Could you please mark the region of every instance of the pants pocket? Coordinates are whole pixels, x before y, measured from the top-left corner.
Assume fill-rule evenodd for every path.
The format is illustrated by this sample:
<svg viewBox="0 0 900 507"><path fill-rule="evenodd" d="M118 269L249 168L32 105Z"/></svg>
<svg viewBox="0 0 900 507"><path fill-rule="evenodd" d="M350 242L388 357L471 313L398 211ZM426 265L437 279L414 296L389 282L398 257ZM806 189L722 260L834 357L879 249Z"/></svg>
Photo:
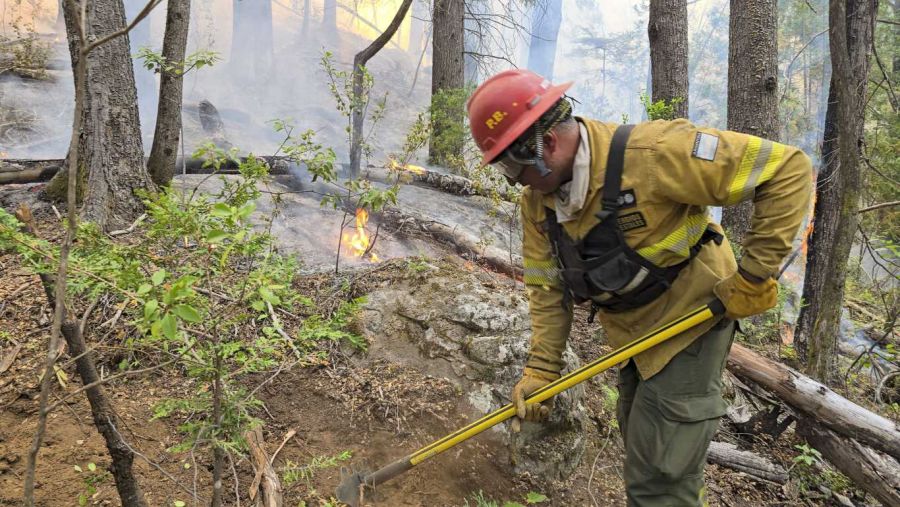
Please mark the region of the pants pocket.
<svg viewBox="0 0 900 507"><path fill-rule="evenodd" d="M685 506L702 506L703 473L709 444L718 426L718 420L725 412L726 404L717 390L701 395L657 397L652 390L639 389L628 422L625 475L629 505L636 506L674 505Z"/></svg>

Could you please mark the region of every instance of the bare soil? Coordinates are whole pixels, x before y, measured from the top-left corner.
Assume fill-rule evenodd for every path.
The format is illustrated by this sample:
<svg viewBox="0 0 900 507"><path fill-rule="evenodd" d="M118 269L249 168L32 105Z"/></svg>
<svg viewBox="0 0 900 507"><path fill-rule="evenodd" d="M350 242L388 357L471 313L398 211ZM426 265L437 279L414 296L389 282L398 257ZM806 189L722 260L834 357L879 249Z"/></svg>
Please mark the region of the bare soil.
<svg viewBox="0 0 900 507"><path fill-rule="evenodd" d="M426 376L406 365L370 360L345 348L336 348L318 364L257 374L244 380L249 390L265 383L258 393L265 406L259 412L269 455L279 447L290 430L297 431L278 454L274 465L281 475L290 464L306 465L350 451L353 457L333 464L372 470L414 450L466 423L456 410L464 396L443 378ZM603 385L615 388L615 373L609 372L590 381L585 404L591 419L585 456L574 475L565 481L547 481L540 477L512 474L506 445L495 436L483 435L429 461L381 488L365 501L369 505L400 506L479 506L473 495L481 492L483 498L524 503L525 494L536 491L550 498L544 505L625 505L621 472L623 451L613 417L614 405ZM38 277L29 273L13 253L0 252L0 362L19 349L8 371L0 374L0 505L20 505L26 456L35 428L40 367L49 335L50 313ZM171 506L177 499L192 505L188 491L195 489L203 496L197 505L209 502L211 455L166 452L182 438L176 419L152 419L155 403L192 389L175 370L124 379L105 386L123 422L125 439L143 456L134 462L149 506ZM89 407L83 395L76 395L51 415L37 470L37 499L40 506L78 506L78 496L86 491L87 463L96 463L99 481L88 505L120 505L111 477L104 471L110 462L102 439L93 426ZM314 275L295 280L295 285L325 308L410 275L402 259L352 273ZM712 465L706 468L711 504L733 507L767 505L828 505L827 500L793 499L788 488L757 482L744 475ZM285 487L285 505L327 505L340 479L340 466L325 466ZM99 325L113 316L116 308L97 308L89 319L87 338L100 354L99 365L107 375L122 358L124 332ZM578 310L571 340L581 359L588 360L608 350L601 333L585 322L588 313ZM254 473L247 459L226 465L227 505L251 505L247 491ZM790 432L774 443L744 438L745 445L790 468L794 442ZM81 386L68 355L60 362L67 380L55 383L51 401ZM50 213L39 215L43 238L52 238L57 223ZM440 262L441 269L483 269L450 257ZM509 290L509 280L485 271L484 279L493 280L496 290ZM726 426L720 435L736 438Z"/></svg>

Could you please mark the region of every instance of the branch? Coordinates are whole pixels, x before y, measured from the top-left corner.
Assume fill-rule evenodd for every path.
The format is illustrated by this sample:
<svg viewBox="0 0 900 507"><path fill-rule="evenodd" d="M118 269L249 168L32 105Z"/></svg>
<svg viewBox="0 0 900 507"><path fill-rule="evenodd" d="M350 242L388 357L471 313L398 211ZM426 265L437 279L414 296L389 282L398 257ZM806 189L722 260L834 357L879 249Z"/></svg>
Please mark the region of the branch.
<svg viewBox="0 0 900 507"><path fill-rule="evenodd" d="M877 204L863 208L858 210L858 213L862 213L879 209L893 206L900 205L900 201L894 201L892 202L886 202Z"/></svg>
<svg viewBox="0 0 900 507"><path fill-rule="evenodd" d="M131 22L124 28L106 36L82 48L80 52L83 57L99 46L104 44L109 41L129 33L134 27L150 14L150 12L162 2L162 0L150 0ZM82 34L82 46L84 41L84 34ZM82 0L85 5L87 0Z"/></svg>

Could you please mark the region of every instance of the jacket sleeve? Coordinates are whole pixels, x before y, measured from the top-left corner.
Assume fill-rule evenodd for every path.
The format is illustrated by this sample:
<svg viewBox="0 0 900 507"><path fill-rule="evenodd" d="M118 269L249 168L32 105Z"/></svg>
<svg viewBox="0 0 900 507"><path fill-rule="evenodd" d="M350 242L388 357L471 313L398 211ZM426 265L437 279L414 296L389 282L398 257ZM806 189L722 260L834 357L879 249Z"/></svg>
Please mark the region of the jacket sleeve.
<svg viewBox="0 0 900 507"><path fill-rule="evenodd" d="M542 228L543 213L538 213L540 202L539 196L526 189L522 196L523 247L524 279L528 296L532 335L526 367L557 373L564 367L562 356L571 327L572 319L571 304L567 309L563 307L563 290L557 262L552 253L549 239Z"/></svg>
<svg viewBox="0 0 900 507"><path fill-rule="evenodd" d="M791 250L793 240L808 209L812 190L812 165L809 157L797 148L742 133L695 127L685 119L662 123L653 154L655 165L652 173L656 181L656 190L673 201L686 204L727 206L751 199L754 204L751 226L743 241L744 254L740 262L740 267L755 277L766 278L776 274L784 258Z"/></svg>

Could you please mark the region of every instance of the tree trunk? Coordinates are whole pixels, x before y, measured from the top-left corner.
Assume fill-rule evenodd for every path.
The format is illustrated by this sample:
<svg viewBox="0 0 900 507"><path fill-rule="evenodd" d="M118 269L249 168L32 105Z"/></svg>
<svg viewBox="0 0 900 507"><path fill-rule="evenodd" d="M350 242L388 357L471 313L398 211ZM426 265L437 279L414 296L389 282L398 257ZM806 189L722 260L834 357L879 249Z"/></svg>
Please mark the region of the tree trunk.
<svg viewBox="0 0 900 507"><path fill-rule="evenodd" d="M229 65L234 71L231 75L238 78L245 76L248 80L257 79L270 73L273 55L272 18L272 5L270 1L256 0L233 0L233 27L231 53Z"/></svg>
<svg viewBox="0 0 900 507"><path fill-rule="evenodd" d="M336 16L337 8L337 0L324 0L323 11L323 29L326 34L336 34L337 28Z"/></svg>
<svg viewBox="0 0 900 507"><path fill-rule="evenodd" d="M801 357L806 358L806 370L812 376L828 384L834 374L834 363L848 259L857 228L860 191L859 148L863 135L864 105L877 6L876 0L851 0L846 4L842 1L830 0L829 16L832 74L823 146L824 167L818 177L814 222L808 245L809 255L802 299L807 303L801 309L795 334L795 342Z"/></svg>
<svg viewBox="0 0 900 507"><path fill-rule="evenodd" d="M433 21L432 90L432 108L436 107L435 96L445 91L463 88L465 81L463 52L464 48L464 0L434 0L434 4L432 17ZM429 161L434 164L444 163L448 156L461 156L463 145L449 147L445 152L439 149L431 143L429 147ZM461 108L456 117L455 111L444 112L450 115L450 121L464 122L464 112ZM440 125L435 125L432 137L440 137L443 133Z"/></svg>
<svg viewBox="0 0 900 507"><path fill-rule="evenodd" d="M79 195L83 195L82 218L96 223L106 231L132 223L144 210L135 190L155 188L143 164L143 152L134 76L129 50L129 39L126 35L114 39L94 49L86 58L86 92L83 99L83 123L77 147L79 166ZM122 0L96 0L89 3L87 14L87 41L97 39L126 27ZM80 48L72 3L66 2L65 14L69 45L73 69L78 67ZM48 185L47 192L52 198L63 199L66 193L67 171L60 171Z"/></svg>
<svg viewBox="0 0 900 507"><path fill-rule="evenodd" d="M549 80L553 81L553 74L558 35L562 17L562 0L545 0L544 2L536 3L533 9L531 33L529 48L528 68Z"/></svg>
<svg viewBox="0 0 900 507"><path fill-rule="evenodd" d="M728 369L739 377L751 380L777 396L796 411L810 418L819 424L847 437L853 438L861 443L900 459L900 431L896 423L848 400L822 384L786 366L758 355L738 344L733 344L728 360Z"/></svg>
<svg viewBox="0 0 900 507"><path fill-rule="evenodd" d="M368 90L364 90L364 72L366 64L377 52L381 50L394 35L408 12L412 0L404 0L386 30L367 47L355 55L352 74L352 89L353 97L351 101L355 105L352 109L352 130L351 134L350 167L351 177L355 179L359 176L362 152L364 115L365 111L364 105L368 100Z"/></svg>
<svg viewBox="0 0 900 507"><path fill-rule="evenodd" d="M119 419L103 389L99 384L86 390L86 394L91 407L94 424L103 437L112 461L110 467L122 505L130 507L140 507L146 505L132 468L134 456L118 430L121 426ZM80 330L80 320L67 320L63 325L62 331L67 343L69 354L73 357L77 357L76 368L84 386L100 380L91 352L85 353L87 348Z"/></svg>
<svg viewBox="0 0 900 507"><path fill-rule="evenodd" d="M777 55L777 0L731 0L729 38L727 129L773 140L778 140ZM722 225L730 232L730 238L740 244L749 228L753 206L750 200L723 209Z"/></svg>
<svg viewBox="0 0 900 507"><path fill-rule="evenodd" d="M675 118L688 118L688 29L686 0L650 0L648 32L650 51L652 91L652 102L664 100L667 104L675 98L683 100L675 107Z"/></svg>
<svg viewBox="0 0 900 507"><path fill-rule="evenodd" d="M817 425L813 420L803 420L798 426L798 433L825 458L861 488L872 495L885 506L893 506L900 505L900 467L896 460L881 455L861 445L854 440Z"/></svg>
<svg viewBox="0 0 900 507"><path fill-rule="evenodd" d="M147 165L149 174L155 183L159 185L167 184L173 178L178 150L178 144L182 127L182 107L183 75L181 69L171 72L161 71L156 127L149 159ZM190 18L190 0L168 0L166 23L162 54L168 62L184 62Z"/></svg>

